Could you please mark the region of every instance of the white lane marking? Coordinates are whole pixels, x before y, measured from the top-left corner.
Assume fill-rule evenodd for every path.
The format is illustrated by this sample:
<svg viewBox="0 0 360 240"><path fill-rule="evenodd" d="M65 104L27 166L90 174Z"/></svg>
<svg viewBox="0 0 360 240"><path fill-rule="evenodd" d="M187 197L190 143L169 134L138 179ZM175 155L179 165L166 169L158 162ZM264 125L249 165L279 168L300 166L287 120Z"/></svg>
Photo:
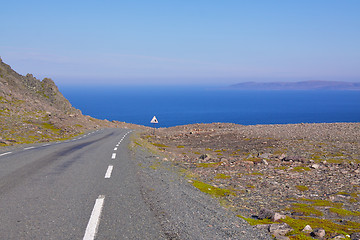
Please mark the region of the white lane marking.
<svg viewBox="0 0 360 240"><path fill-rule="evenodd" d="M11 152L8 152L0 154L0 156L4 156L5 155L13 153Z"/></svg>
<svg viewBox="0 0 360 240"><path fill-rule="evenodd" d="M45 147L43 146L49 146L51 144L45 144L41 146Z"/></svg>
<svg viewBox="0 0 360 240"><path fill-rule="evenodd" d="M115 151L119 148L115 147L114 150Z"/></svg>
<svg viewBox="0 0 360 240"><path fill-rule="evenodd" d="M116 158L116 153L113 153L111 158L114 159Z"/></svg>
<svg viewBox="0 0 360 240"><path fill-rule="evenodd" d="M111 176L112 171L113 169L113 165L109 165L105 175L105 178L110 178Z"/></svg>
<svg viewBox="0 0 360 240"><path fill-rule="evenodd" d="M118 144L115 146L118 147L120 145Z"/></svg>
<svg viewBox="0 0 360 240"><path fill-rule="evenodd" d="M28 148L24 148L24 150L34 149L36 147L26 147Z"/></svg>
<svg viewBox="0 0 360 240"><path fill-rule="evenodd" d="M96 199L95 204L88 223L87 227L85 231L85 236L84 234L83 240L91 240L95 239L95 238L98 228L100 217L102 210L102 209L104 202L105 196L103 195L101 195Z"/></svg>

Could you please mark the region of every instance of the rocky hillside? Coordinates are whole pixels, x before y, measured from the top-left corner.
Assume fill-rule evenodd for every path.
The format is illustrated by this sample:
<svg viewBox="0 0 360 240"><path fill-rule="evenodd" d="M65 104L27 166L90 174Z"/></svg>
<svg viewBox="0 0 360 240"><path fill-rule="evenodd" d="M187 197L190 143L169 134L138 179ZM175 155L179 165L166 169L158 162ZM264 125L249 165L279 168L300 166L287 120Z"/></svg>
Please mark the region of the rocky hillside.
<svg viewBox="0 0 360 240"><path fill-rule="evenodd" d="M112 122L95 119L89 116L84 116L81 111L72 107L70 103L59 91L53 80L46 78L41 81L30 74L23 76L14 71L11 67L3 62L0 57L0 146L4 146L22 143L44 142L69 138L95 128L112 127L136 127L129 124L117 122Z"/></svg>

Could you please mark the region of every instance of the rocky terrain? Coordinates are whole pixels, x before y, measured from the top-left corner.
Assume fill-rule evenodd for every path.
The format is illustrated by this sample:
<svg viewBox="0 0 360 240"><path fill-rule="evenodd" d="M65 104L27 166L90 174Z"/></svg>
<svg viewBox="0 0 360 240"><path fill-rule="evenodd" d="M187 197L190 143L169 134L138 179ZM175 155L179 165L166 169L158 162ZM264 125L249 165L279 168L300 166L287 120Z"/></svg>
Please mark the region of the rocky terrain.
<svg viewBox="0 0 360 240"><path fill-rule="evenodd" d="M280 239L313 239L313 237L327 239L359 239L360 225L360 123L338 123L246 126L233 124L215 123L213 124L198 124L159 129L154 136L151 130L142 134L142 139L150 142L161 151L166 161L171 161L182 168L187 174L193 185L201 190L219 198L222 204L232 209L240 217L261 228L266 228ZM281 221L285 230L271 230L271 224L275 221Z"/></svg>
<svg viewBox="0 0 360 240"><path fill-rule="evenodd" d="M59 91L53 80L46 78L41 81L37 79L30 74L23 76L17 73L0 59L0 146L8 146L16 144L26 143L45 142L70 138L74 136L88 131L92 129L108 127L117 127L140 128L140 126L115 121L111 122L104 120L95 119L89 116L84 116L81 111L72 107L70 103Z"/></svg>

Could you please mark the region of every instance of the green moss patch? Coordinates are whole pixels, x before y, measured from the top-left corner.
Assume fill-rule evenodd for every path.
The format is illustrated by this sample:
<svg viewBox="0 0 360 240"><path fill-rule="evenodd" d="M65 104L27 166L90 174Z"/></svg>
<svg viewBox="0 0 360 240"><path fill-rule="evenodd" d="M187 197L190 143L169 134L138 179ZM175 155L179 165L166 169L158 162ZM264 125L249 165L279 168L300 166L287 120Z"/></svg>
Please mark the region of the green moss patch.
<svg viewBox="0 0 360 240"><path fill-rule="evenodd" d="M201 191L209 194L214 197L223 197L231 195L237 196L236 195L232 190L218 188L208 184L202 182L197 180L193 180L192 182L193 186L197 188Z"/></svg>
<svg viewBox="0 0 360 240"><path fill-rule="evenodd" d="M318 210L313 206L307 204L301 203L294 203L291 208L290 210L296 213L298 213L307 216L313 215L316 216L323 216L323 213L319 210Z"/></svg>
<svg viewBox="0 0 360 240"><path fill-rule="evenodd" d="M276 167L273 169L280 170L285 170L289 168L286 166L279 166L281 167Z"/></svg>
<svg viewBox="0 0 360 240"><path fill-rule="evenodd" d="M161 147L164 148L169 146L163 144L157 143L151 143L155 146L157 147Z"/></svg>
<svg viewBox="0 0 360 240"><path fill-rule="evenodd" d="M269 219L265 219L259 220L261 219L247 218L240 215L237 215L237 217L241 218L248 222L251 225L269 224L275 223L273 222Z"/></svg>
<svg viewBox="0 0 360 240"><path fill-rule="evenodd" d="M296 219L288 217L285 219L280 220L290 225L290 226L295 230L289 234L291 234L295 235L296 234L300 235L302 234L302 230L306 225L310 225L313 229L318 228L323 228L326 232L326 236L328 236L336 234L343 234L345 235L360 231L360 223L353 222L349 221L344 222L343 224L339 224L331 221L332 220L323 219L308 217L300 217ZM295 238L290 238L293 239L297 239Z"/></svg>
<svg viewBox="0 0 360 240"><path fill-rule="evenodd" d="M215 179L227 179L231 178L231 176L219 173L219 175L218 173L215 177Z"/></svg>
<svg viewBox="0 0 360 240"><path fill-rule="evenodd" d="M334 202L326 200L314 199L309 199L301 198L297 200L307 202L311 202L312 207L313 206L328 207L333 207L338 208L342 207L343 204L341 203Z"/></svg>
<svg viewBox="0 0 360 240"><path fill-rule="evenodd" d="M216 167L220 165L222 163L217 162L219 163L197 163L197 165L195 166L200 167L207 168L212 167Z"/></svg>
<svg viewBox="0 0 360 240"><path fill-rule="evenodd" d="M303 191L307 191L308 189L308 187L303 185L297 185L295 186L298 190Z"/></svg>
<svg viewBox="0 0 360 240"><path fill-rule="evenodd" d="M312 170L308 167L304 166L296 166L298 167L294 167L291 171L300 172L308 171Z"/></svg>
<svg viewBox="0 0 360 240"><path fill-rule="evenodd" d="M340 216L360 216L360 212L356 211L354 212L341 208L330 208L329 211L335 213Z"/></svg>

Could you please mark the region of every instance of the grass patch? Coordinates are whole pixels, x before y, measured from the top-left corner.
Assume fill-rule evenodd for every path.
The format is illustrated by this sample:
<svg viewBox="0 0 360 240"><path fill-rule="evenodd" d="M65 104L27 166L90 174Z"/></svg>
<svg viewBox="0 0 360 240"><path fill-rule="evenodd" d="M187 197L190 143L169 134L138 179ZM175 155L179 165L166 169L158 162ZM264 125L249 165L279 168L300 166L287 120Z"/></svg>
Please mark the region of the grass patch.
<svg viewBox="0 0 360 240"><path fill-rule="evenodd" d="M308 202L312 202L311 203L312 206L329 207L333 207L338 208L342 207L343 204L342 203L338 203L326 200L322 200L316 199L315 200L311 199L310 199L301 198L297 200Z"/></svg>
<svg viewBox="0 0 360 240"><path fill-rule="evenodd" d="M207 168L212 167L216 167L220 165L222 163L216 162L218 163L197 163L196 166L199 167Z"/></svg>
<svg viewBox="0 0 360 240"><path fill-rule="evenodd" d="M294 211L293 212L301 214L307 216L313 215L316 216L323 216L323 213L319 210L317 210L314 206L302 203L294 203L290 210Z"/></svg>
<svg viewBox="0 0 360 240"><path fill-rule="evenodd" d="M231 176L219 173L215 176L215 179L227 179L231 178Z"/></svg>
<svg viewBox="0 0 360 240"><path fill-rule="evenodd" d="M281 167L276 167L273 169L280 170L285 170L289 168L286 166L279 166Z"/></svg>
<svg viewBox="0 0 360 240"><path fill-rule="evenodd" d="M298 190L303 191L307 191L308 189L308 187L303 185L297 185L295 186Z"/></svg>
<svg viewBox="0 0 360 240"><path fill-rule="evenodd" d="M356 211L354 212L341 208L330 208L329 211L333 213L335 213L340 216L360 216L360 212Z"/></svg>
<svg viewBox="0 0 360 240"><path fill-rule="evenodd" d="M269 224L275 223L273 222L269 219L265 219L259 220L261 219L247 218L240 215L237 215L237 217L241 218L248 222L251 225Z"/></svg>
<svg viewBox="0 0 360 240"><path fill-rule="evenodd" d="M197 180L193 180L192 185L197 188L201 191L211 195L211 196L216 197L223 197L231 195L237 196L236 195L232 190L218 188L208 184L202 182Z"/></svg>
<svg viewBox="0 0 360 240"><path fill-rule="evenodd" d="M318 228L323 228L326 232L326 236L330 236L336 234L342 234L346 235L351 234L351 233L360 231L360 223L359 223L348 221L342 224L338 224L326 219L322 219L309 217L300 217L296 219L288 217L285 219L280 220L290 225L290 226L295 230L289 234L295 234L299 235L304 234L300 231L307 225L310 225L313 229ZM298 239L296 238L290 238L293 239Z"/></svg>
<svg viewBox="0 0 360 240"><path fill-rule="evenodd" d="M304 166L296 166L298 167L294 167L291 171L300 172L308 171L312 170L308 167Z"/></svg>
<svg viewBox="0 0 360 240"><path fill-rule="evenodd" d="M253 175L261 175L261 176L265 174L258 172L254 172L250 174Z"/></svg>
<svg viewBox="0 0 360 240"><path fill-rule="evenodd" d="M179 145L179 146L176 147L178 148L184 148L184 146L183 145Z"/></svg>
<svg viewBox="0 0 360 240"><path fill-rule="evenodd" d="M152 143L154 146L164 148L168 147L168 146L163 144L157 143Z"/></svg>

